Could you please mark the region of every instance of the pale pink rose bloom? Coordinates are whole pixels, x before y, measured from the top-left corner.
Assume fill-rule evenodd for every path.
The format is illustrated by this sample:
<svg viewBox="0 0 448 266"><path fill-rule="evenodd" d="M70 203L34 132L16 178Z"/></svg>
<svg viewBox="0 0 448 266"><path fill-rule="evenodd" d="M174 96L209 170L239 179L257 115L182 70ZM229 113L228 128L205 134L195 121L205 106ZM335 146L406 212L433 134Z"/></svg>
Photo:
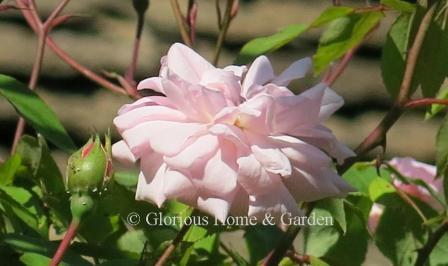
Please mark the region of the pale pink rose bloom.
<svg viewBox="0 0 448 266"><path fill-rule="evenodd" d="M176 199L195 207L224 222L228 214L260 216L268 212L276 216L285 212L301 214L296 201L312 201L327 197L342 196L353 189L333 170L331 157L341 162L346 158L354 155L352 151L338 141L329 129L321 124L343 104L343 99L322 83L296 96L286 87L291 80L304 77L311 64L311 59L298 60L276 77L268 59L264 56L258 57L248 70L243 66L230 66L223 69L216 68L188 47L178 43L171 46L167 55L161 60L162 66L159 76L146 79L138 84L138 89L152 89L163 94L167 97L153 96L143 98L121 108L114 122L124 140L114 144L113 151L115 158L132 163L140 160L140 174L135 199L153 202L160 206L168 199Z"/></svg>
<svg viewBox="0 0 448 266"><path fill-rule="evenodd" d="M438 194L443 194L443 184L441 178L436 178L436 167L425 163L419 162L412 158L408 157L396 157L389 161L389 164L393 167L403 176L410 179L421 179L432 189ZM393 182L396 187L410 195L417 198L426 203L436 210L442 208L441 204L431 196L430 192L424 187L412 184L405 184L397 178L394 178ZM375 231L384 207L378 204L374 204L369 215L369 227L373 233Z"/></svg>

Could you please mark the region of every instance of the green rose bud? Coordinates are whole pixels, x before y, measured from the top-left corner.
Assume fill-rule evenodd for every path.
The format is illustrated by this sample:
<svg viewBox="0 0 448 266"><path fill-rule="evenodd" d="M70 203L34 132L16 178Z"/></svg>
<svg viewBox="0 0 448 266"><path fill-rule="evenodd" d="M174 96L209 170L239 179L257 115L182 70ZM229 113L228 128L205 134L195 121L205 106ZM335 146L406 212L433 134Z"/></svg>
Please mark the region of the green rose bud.
<svg viewBox="0 0 448 266"><path fill-rule="evenodd" d="M74 193L84 192L95 193L101 191L104 181L110 174L111 165L110 154L110 141L108 135L106 138L106 147L103 146L98 135L94 139L92 138L79 150L72 155L69 159L68 162L66 178L66 185L69 192Z"/></svg>

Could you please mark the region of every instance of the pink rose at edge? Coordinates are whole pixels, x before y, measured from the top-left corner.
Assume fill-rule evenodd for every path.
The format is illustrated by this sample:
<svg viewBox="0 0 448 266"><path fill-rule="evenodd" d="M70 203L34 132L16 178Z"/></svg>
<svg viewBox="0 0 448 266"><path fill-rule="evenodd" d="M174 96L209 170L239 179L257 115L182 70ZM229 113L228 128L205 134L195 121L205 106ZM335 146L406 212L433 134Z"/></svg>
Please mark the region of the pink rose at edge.
<svg viewBox="0 0 448 266"><path fill-rule="evenodd" d="M389 164L397 170L404 177L412 179L420 179L427 183L436 193L443 194L443 186L442 179L436 177L437 170L435 166L420 162L410 157L396 157L389 161ZM433 208L437 210L442 208L441 204L435 199L431 195L424 187L412 184L405 184L395 177L393 182L396 187L410 195L417 198L426 203ZM375 232L381 216L383 212L384 206L374 203L370 212L368 224L371 232Z"/></svg>
<svg viewBox="0 0 448 266"><path fill-rule="evenodd" d="M187 46L177 43L171 46L166 57L162 57L160 75L140 81L137 89L151 89L166 95L146 97L125 105L120 109L114 123L123 139L113 146L114 157L122 162L133 163L140 159L140 172L135 199L153 202L160 207L166 199L176 199L224 221L229 213L236 215L263 216L266 212L277 216L288 211L294 215L302 214L296 201L313 201L327 197L342 196L353 190L332 168L332 157L339 162L355 154L335 138L331 131L321 124L343 104L343 99L325 85L321 83L299 95L294 95L287 87L290 81L304 77L311 65L311 60L307 58L295 62L279 75L275 75L270 62L265 56L257 57L248 70L245 66L229 66L225 68L216 68Z"/></svg>

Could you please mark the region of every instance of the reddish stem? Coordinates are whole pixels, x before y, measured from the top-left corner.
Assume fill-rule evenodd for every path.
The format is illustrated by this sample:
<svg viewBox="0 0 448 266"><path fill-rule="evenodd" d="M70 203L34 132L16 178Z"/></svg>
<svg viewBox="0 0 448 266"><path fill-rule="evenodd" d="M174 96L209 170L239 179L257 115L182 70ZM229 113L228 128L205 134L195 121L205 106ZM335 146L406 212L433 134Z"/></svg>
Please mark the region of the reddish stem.
<svg viewBox="0 0 448 266"><path fill-rule="evenodd" d="M421 99L411 100L406 103L405 107L408 108L424 107L429 106L433 104L447 105L448 107L448 99L443 99L427 98L423 98Z"/></svg>
<svg viewBox="0 0 448 266"><path fill-rule="evenodd" d="M237 10L238 4L235 8L234 2L238 0L227 0L227 4L224 16L220 24L221 25L219 35L217 41L214 58L213 61L213 65L217 66L220 56L221 52L230 24L237 12Z"/></svg>
<svg viewBox="0 0 448 266"><path fill-rule="evenodd" d="M178 26L183 42L188 46L192 47L192 41L190 37L188 26L187 22L180 9L180 8L179 4L177 0L171 0L170 3L177 22Z"/></svg>
<svg viewBox="0 0 448 266"><path fill-rule="evenodd" d="M171 255L175 250L176 248L180 243L188 231L191 226L190 224L186 224L182 226L180 230L177 234L175 238L169 246L167 247L154 265L155 266L161 266L165 265Z"/></svg>
<svg viewBox="0 0 448 266"><path fill-rule="evenodd" d="M72 240L76 235L80 222L79 220L73 219L69 226L65 235L63 239L53 257L51 261L50 266L57 266L61 262L64 255L69 247Z"/></svg>
<svg viewBox="0 0 448 266"><path fill-rule="evenodd" d="M59 15L67 4L68 4L69 0L63 0L53 11L45 22L45 23L40 22L40 23L35 24L37 36L38 36L37 50L35 60L33 66L30 80L28 86L30 90L35 90L37 85L41 70L44 56L45 48L45 40L53 20ZM20 139L23 134L26 124L24 118L20 117L17 125L12 146L11 153L14 153ZM31 8L35 12L36 8L35 3L32 1L30 2Z"/></svg>
<svg viewBox="0 0 448 266"><path fill-rule="evenodd" d="M335 82L344 71L349 63L353 56L361 45L362 44L359 44L349 50L344 56L335 68L335 70L333 70L325 77L323 82L329 85L330 87Z"/></svg>
<svg viewBox="0 0 448 266"><path fill-rule="evenodd" d="M198 6L197 2L194 0L189 0L188 7L187 17L186 20L188 25L190 38L191 41L193 46L194 46L196 38L196 22L197 18Z"/></svg>
<svg viewBox="0 0 448 266"><path fill-rule="evenodd" d="M136 95L138 94L136 89L135 74L137 67L138 60L140 49L141 37L143 32L144 22L145 15L148 7L147 5L146 8L141 8L135 7L137 16L137 22L133 47L132 57L131 62L127 70L125 75L125 79L131 86L131 93L132 95Z"/></svg>
<svg viewBox="0 0 448 266"><path fill-rule="evenodd" d="M47 36L46 43L53 51L59 57L70 66L77 71L87 78L93 81L103 87L117 93L123 94L127 94L124 89L120 87L100 76L84 66L80 64L56 44L51 37ZM23 2L23 0L16 0L17 5L22 8L22 12L27 22L33 30L37 33L38 29L38 25L42 23L39 18L37 14L35 9L28 9L26 5Z"/></svg>

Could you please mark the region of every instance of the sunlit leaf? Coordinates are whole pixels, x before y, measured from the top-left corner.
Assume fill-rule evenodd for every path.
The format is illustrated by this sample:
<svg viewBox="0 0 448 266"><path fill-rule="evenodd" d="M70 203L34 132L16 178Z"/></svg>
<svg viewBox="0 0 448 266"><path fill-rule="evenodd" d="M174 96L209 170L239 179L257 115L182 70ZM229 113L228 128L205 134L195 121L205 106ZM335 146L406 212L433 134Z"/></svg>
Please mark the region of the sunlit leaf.
<svg viewBox="0 0 448 266"><path fill-rule="evenodd" d="M409 2L400 0L381 0L380 3L386 6L394 9L401 12L411 12L415 11L415 5Z"/></svg>
<svg viewBox="0 0 448 266"><path fill-rule="evenodd" d="M314 70L316 74L320 73L332 62L338 59L348 51L348 50L362 42L367 34L376 26L383 16L383 12L369 12L357 14L351 14L345 17L341 17L332 21L321 37L318 49L314 57Z"/></svg>
<svg viewBox="0 0 448 266"><path fill-rule="evenodd" d="M38 132L58 147L64 151L71 152L75 150L75 145L63 126L59 121L56 114L48 106L36 93L30 90L24 85L13 78L0 74L0 94L7 99L24 119Z"/></svg>
<svg viewBox="0 0 448 266"><path fill-rule="evenodd" d="M303 24L296 24L287 26L283 29L276 33L270 36L257 38L250 41L243 46L236 60L236 64L245 64L249 62L258 56L264 54L274 51L280 48L293 40L299 36L307 30L308 26Z"/></svg>
<svg viewBox="0 0 448 266"><path fill-rule="evenodd" d="M8 185L12 183L17 170L18 170L21 164L21 158L19 155L15 154L14 155L10 157L7 161L0 165L0 185Z"/></svg>

